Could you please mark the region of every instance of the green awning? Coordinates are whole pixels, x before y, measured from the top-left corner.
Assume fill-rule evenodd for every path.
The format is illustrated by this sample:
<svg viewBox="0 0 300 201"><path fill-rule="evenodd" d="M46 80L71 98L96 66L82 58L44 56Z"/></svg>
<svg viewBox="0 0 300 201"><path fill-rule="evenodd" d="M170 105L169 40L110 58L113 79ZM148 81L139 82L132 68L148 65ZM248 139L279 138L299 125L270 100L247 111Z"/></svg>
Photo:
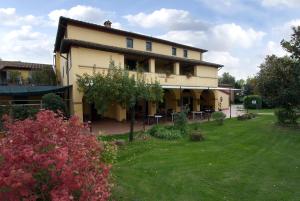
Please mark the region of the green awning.
<svg viewBox="0 0 300 201"><path fill-rule="evenodd" d="M18 96L37 95L43 95L49 93L54 93L63 92L67 89L71 87L72 87L72 85L68 86L15 86L11 85L13 86L0 86L0 97L2 94L2 96L6 95L7 96Z"/></svg>

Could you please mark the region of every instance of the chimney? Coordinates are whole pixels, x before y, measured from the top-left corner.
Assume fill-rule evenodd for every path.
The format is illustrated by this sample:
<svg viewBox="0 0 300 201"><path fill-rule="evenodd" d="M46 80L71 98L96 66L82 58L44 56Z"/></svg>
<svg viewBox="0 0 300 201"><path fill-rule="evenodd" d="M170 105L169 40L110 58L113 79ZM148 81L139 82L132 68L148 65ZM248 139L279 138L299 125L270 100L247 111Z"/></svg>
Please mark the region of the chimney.
<svg viewBox="0 0 300 201"><path fill-rule="evenodd" d="M112 22L108 20L104 22L104 26L108 28L112 28L111 27Z"/></svg>

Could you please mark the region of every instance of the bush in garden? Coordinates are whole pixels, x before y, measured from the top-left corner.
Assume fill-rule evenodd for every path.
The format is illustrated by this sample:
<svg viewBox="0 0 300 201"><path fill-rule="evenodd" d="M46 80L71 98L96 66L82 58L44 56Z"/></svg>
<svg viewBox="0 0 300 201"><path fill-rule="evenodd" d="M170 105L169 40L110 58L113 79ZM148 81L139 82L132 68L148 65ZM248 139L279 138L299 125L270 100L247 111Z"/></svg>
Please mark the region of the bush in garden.
<svg viewBox="0 0 300 201"><path fill-rule="evenodd" d="M246 113L241 115L240 115L236 118L239 120L246 120L251 119L256 117L257 116L253 113Z"/></svg>
<svg viewBox="0 0 300 201"><path fill-rule="evenodd" d="M38 113L39 109L29 106L19 105L14 105L12 108L12 115L14 119L19 120L23 120L27 118L32 118Z"/></svg>
<svg viewBox="0 0 300 201"><path fill-rule="evenodd" d="M174 122L174 127L179 130L180 130L181 134L183 134L184 135L188 133L187 123L188 123L187 115L187 111L183 111L181 112L180 112L175 115Z"/></svg>
<svg viewBox="0 0 300 201"><path fill-rule="evenodd" d="M182 138L181 132L179 130L175 129L172 127L168 128L164 126L159 125L155 125L147 132L154 137L162 139L171 140Z"/></svg>
<svg viewBox="0 0 300 201"><path fill-rule="evenodd" d="M66 111L66 107L64 102L62 98L59 96L53 93L47 93L49 94L45 94L42 98L43 107L46 109L51 110L55 112L59 111L64 113L65 115Z"/></svg>
<svg viewBox="0 0 300 201"><path fill-rule="evenodd" d="M104 141L103 144L103 148L104 148L100 155L101 155L101 157L102 161L108 164L112 164L116 162L117 156L117 146L114 142L110 142Z"/></svg>
<svg viewBox="0 0 300 201"><path fill-rule="evenodd" d="M297 114L296 110L290 109L279 109L275 111L275 114L277 118L278 123L281 124L297 124L297 120L299 117Z"/></svg>
<svg viewBox="0 0 300 201"><path fill-rule="evenodd" d="M203 135L199 132L192 132L189 136L191 141L203 141L204 139Z"/></svg>
<svg viewBox="0 0 300 201"><path fill-rule="evenodd" d="M262 107L262 100L261 96L255 95L248 95L250 96L245 96L244 99L244 107L247 109L261 109ZM255 100L256 102L256 104L252 104L254 103Z"/></svg>
<svg viewBox="0 0 300 201"><path fill-rule="evenodd" d="M213 112L212 115L212 119L218 123L219 125L223 125L224 120L226 117L226 115L222 112Z"/></svg>
<svg viewBox="0 0 300 201"><path fill-rule="evenodd" d="M109 167L102 163L100 156L102 148L95 136L91 135L86 127L80 123L78 118L72 117L69 121L65 121L54 112L46 110L38 113L35 120L31 119L27 119L23 121L17 121L12 124L5 122L8 131L7 136L0 141L0 196L1 200L9 201L24 200L60 201L69 200L99 200L104 201L109 199L110 193L108 180L109 174Z"/></svg>

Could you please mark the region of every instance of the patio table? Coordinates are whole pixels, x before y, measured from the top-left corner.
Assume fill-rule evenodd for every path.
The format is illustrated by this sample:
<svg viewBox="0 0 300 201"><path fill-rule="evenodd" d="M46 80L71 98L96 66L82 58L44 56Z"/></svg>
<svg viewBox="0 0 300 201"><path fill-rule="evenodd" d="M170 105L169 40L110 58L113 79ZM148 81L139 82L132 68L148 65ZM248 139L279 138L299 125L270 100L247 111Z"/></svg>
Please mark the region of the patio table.
<svg viewBox="0 0 300 201"><path fill-rule="evenodd" d="M162 115L154 115L154 116L156 120L156 124L158 124L159 119L163 117Z"/></svg>
<svg viewBox="0 0 300 201"><path fill-rule="evenodd" d="M203 112L201 111L192 111L193 120L195 120L195 116L199 114L200 114L200 117L203 118Z"/></svg>

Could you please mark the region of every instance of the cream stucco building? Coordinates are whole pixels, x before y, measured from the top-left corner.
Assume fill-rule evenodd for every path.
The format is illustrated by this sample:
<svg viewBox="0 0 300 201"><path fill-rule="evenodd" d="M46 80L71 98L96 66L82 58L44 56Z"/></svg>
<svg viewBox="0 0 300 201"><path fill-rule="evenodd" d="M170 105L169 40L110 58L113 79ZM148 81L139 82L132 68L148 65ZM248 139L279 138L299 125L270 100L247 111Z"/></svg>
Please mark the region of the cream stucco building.
<svg viewBox="0 0 300 201"><path fill-rule="evenodd" d="M78 92L76 81L76 75L91 74L95 72L107 73L110 61L112 60L123 68L129 70L131 76L136 76L137 72L137 64L143 68L145 78L149 82L158 81L165 90L164 103L154 103L140 104L137 108L139 116L139 111L147 111L148 115L152 115L162 110L176 112L180 111L182 105L188 105L191 111L198 111L208 109L218 110L228 108L229 102L228 94L218 90L218 70L223 65L203 61L203 55L207 50L176 43L136 33L111 28L111 24L108 20L103 26L62 17L60 17L54 50L55 54L55 59L56 73L60 80L60 84L64 86L72 86L68 96L72 101L70 105L71 113L75 114L84 119L94 120L97 116L92 104L87 104L84 100L84 94ZM127 110L113 103L104 116L121 121L126 119Z"/></svg>

